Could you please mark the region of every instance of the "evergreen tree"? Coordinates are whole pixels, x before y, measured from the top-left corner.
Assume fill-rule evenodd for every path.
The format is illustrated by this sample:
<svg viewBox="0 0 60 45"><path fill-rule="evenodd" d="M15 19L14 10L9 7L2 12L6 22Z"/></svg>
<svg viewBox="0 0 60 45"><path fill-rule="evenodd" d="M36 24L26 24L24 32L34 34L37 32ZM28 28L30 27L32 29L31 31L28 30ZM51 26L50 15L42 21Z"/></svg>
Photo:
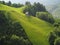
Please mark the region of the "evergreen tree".
<svg viewBox="0 0 60 45"><path fill-rule="evenodd" d="M46 10L44 6L38 2L39 3L34 3L33 6L30 2L26 2L27 7L25 8L23 12L24 12L24 13L28 11L30 15L35 16L36 16L36 12L46 12Z"/></svg>
<svg viewBox="0 0 60 45"><path fill-rule="evenodd" d="M7 4L8 6L12 6L10 5L12 4L10 0Z"/></svg>

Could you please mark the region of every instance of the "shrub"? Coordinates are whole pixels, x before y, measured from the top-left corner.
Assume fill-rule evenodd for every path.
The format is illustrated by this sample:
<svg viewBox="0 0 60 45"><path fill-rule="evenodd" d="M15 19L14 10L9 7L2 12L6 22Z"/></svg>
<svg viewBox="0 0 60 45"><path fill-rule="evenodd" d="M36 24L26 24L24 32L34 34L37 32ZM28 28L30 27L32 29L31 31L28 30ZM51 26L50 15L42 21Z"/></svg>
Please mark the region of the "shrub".
<svg viewBox="0 0 60 45"><path fill-rule="evenodd" d="M53 19L52 15L47 12L38 12L36 13L36 17L37 17L48 22L53 24L54 23L54 19Z"/></svg>
<svg viewBox="0 0 60 45"><path fill-rule="evenodd" d="M60 38L57 38L54 43L54 45L60 45Z"/></svg>
<svg viewBox="0 0 60 45"><path fill-rule="evenodd" d="M49 41L50 45L54 45L54 44L56 37L54 33L52 32L51 32L49 37Z"/></svg>

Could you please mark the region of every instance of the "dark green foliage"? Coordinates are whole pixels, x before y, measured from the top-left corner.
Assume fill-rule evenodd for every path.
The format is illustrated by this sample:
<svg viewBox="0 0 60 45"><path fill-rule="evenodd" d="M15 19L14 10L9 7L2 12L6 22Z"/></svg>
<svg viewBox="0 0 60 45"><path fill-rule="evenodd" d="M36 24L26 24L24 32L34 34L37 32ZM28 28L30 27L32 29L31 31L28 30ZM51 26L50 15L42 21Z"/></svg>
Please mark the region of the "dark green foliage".
<svg viewBox="0 0 60 45"><path fill-rule="evenodd" d="M36 13L36 17L37 17L48 22L52 24L55 22L52 15L47 12L38 12Z"/></svg>
<svg viewBox="0 0 60 45"><path fill-rule="evenodd" d="M7 4L9 6L13 5L12 4L10 0Z"/></svg>
<svg viewBox="0 0 60 45"><path fill-rule="evenodd" d="M0 1L0 3L5 5L17 8L20 7L24 6L23 4L17 3L19 4L13 3L13 5L11 1L6 2L4 1Z"/></svg>
<svg viewBox="0 0 60 45"><path fill-rule="evenodd" d="M39 11L44 12L46 11L45 6L44 6L38 2L39 3L34 3L34 6L37 12L41 12Z"/></svg>
<svg viewBox="0 0 60 45"><path fill-rule="evenodd" d="M22 37L14 35L10 35L12 36L4 36L6 37L3 36L0 40L0 44L3 45L31 45L31 42L30 44L29 40L26 39L26 40Z"/></svg>
<svg viewBox="0 0 60 45"><path fill-rule="evenodd" d="M59 23L54 23L54 27L58 27L57 28L59 27Z"/></svg>
<svg viewBox="0 0 60 45"><path fill-rule="evenodd" d="M27 6L31 5L31 3L27 1L25 4L25 5L29 5Z"/></svg>
<svg viewBox="0 0 60 45"><path fill-rule="evenodd" d="M34 3L32 6L30 2L26 2L26 6L27 5L23 12L26 13L24 12L29 12L29 15L36 16L36 12L46 12L46 10L44 6L38 2L39 3Z"/></svg>
<svg viewBox="0 0 60 45"><path fill-rule="evenodd" d="M50 45L60 45L60 39L58 39L60 37L60 28L58 26L55 26L55 30L53 32L51 32L49 37L49 43L50 43ZM58 40L57 40L58 39Z"/></svg>
<svg viewBox="0 0 60 45"><path fill-rule="evenodd" d="M54 42L56 38L56 37L51 31L50 35L49 40L50 45L54 45Z"/></svg>
<svg viewBox="0 0 60 45"><path fill-rule="evenodd" d="M19 22L15 21L10 18L10 13L6 12L7 11L0 10L0 44L3 45L32 45L32 44L28 38L23 28L20 24ZM6 16L6 14L7 14L7 15Z"/></svg>
<svg viewBox="0 0 60 45"><path fill-rule="evenodd" d="M59 23L55 23L54 25L55 29L55 33L59 38L60 36L60 27Z"/></svg>
<svg viewBox="0 0 60 45"><path fill-rule="evenodd" d="M60 39L58 39L57 41L56 39L55 45L60 45Z"/></svg>
<svg viewBox="0 0 60 45"><path fill-rule="evenodd" d="M24 5L19 3L17 4L15 3L11 5L11 6L16 8L21 7Z"/></svg>
<svg viewBox="0 0 60 45"><path fill-rule="evenodd" d="M57 23L60 25L60 22Z"/></svg>
<svg viewBox="0 0 60 45"><path fill-rule="evenodd" d="M5 5L6 4L5 1L0 1L0 3Z"/></svg>
<svg viewBox="0 0 60 45"><path fill-rule="evenodd" d="M23 13L29 12L30 17L32 14L32 16L36 16L41 19L46 21L52 24L55 22L52 15L46 11L45 6L44 6L38 2L39 3L34 3L33 6L30 2L26 2L26 6L27 5L23 12L25 12Z"/></svg>

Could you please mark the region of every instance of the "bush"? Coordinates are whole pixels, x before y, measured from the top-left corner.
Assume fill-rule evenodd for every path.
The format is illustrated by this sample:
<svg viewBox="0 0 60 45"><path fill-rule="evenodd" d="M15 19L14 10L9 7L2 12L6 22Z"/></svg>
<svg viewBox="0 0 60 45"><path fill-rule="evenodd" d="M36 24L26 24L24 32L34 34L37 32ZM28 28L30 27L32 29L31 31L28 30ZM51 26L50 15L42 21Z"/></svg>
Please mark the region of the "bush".
<svg viewBox="0 0 60 45"><path fill-rule="evenodd" d="M36 14L36 18L37 17L48 22L53 24L55 22L52 16L52 15L47 12L37 12Z"/></svg>
<svg viewBox="0 0 60 45"><path fill-rule="evenodd" d="M57 38L55 41L54 45L60 45L60 38Z"/></svg>
<svg viewBox="0 0 60 45"><path fill-rule="evenodd" d="M49 41L50 45L54 45L54 44L56 37L54 33L52 32L51 32L49 37Z"/></svg>
<svg viewBox="0 0 60 45"><path fill-rule="evenodd" d="M59 27L59 23L54 23L54 27L58 27L57 28Z"/></svg>
<svg viewBox="0 0 60 45"><path fill-rule="evenodd" d="M60 45L60 37L59 39L60 35L60 30L58 26L54 28L56 29L54 31L50 33L49 40L50 45Z"/></svg>

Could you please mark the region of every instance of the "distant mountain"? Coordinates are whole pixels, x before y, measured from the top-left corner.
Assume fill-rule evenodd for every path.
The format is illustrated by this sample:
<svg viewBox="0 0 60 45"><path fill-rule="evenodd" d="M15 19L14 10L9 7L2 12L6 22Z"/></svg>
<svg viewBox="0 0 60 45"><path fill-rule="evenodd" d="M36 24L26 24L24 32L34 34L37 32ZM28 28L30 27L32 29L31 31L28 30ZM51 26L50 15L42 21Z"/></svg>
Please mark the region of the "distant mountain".
<svg viewBox="0 0 60 45"><path fill-rule="evenodd" d="M55 18L60 18L60 3L54 5L50 5L46 6L47 11L51 13L54 17Z"/></svg>

